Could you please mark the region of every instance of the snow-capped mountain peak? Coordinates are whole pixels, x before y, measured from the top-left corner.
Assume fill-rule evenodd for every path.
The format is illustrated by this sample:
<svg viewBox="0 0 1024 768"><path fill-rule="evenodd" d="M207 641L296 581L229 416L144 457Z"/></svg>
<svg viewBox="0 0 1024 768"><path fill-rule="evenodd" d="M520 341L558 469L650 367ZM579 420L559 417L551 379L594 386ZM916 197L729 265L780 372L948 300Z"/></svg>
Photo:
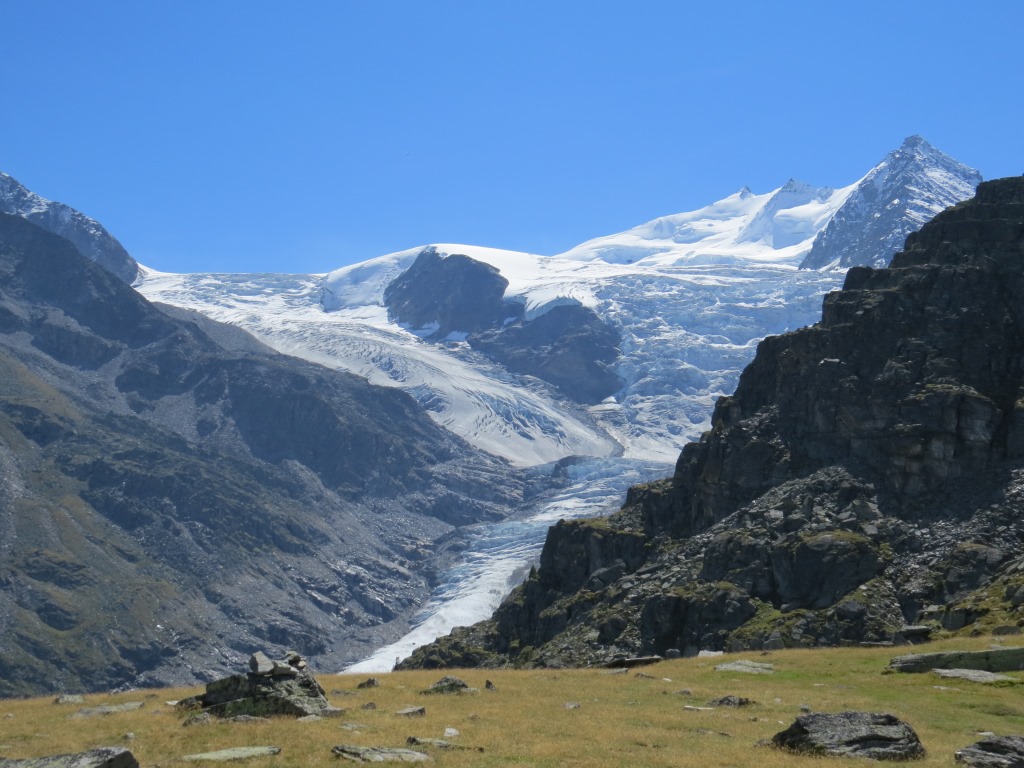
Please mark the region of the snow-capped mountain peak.
<svg viewBox="0 0 1024 768"><path fill-rule="evenodd" d="M855 185L845 204L819 233L801 267L815 269L835 267L846 268L857 265L886 266L909 233L916 230L943 209L972 196L982 176L978 172L938 150L917 134L907 138L899 148L890 153Z"/></svg>
<svg viewBox="0 0 1024 768"><path fill-rule="evenodd" d="M925 215L971 195L978 174L913 136L855 183L841 188L819 187L792 179L773 191L758 194L746 188L697 210L659 217L620 233L593 239L554 257L468 245L436 244L382 256L323 276L146 275L138 288L151 299L187 306L248 329L279 350L351 371L377 383L406 389L438 421L476 445L525 466L573 454L671 461L682 445L706 429L713 399L730 391L761 337L814 322L819 316L821 295L841 283L842 271L799 271L796 266L843 235L843 245L871 254L880 253L878 226L902 232L894 250ZM624 384L607 403L582 407L534 376L517 374L466 341L469 328L418 318L412 328L389 314L384 292L428 250L437 258L455 253L494 268L506 284L501 300L522 305L519 322L529 324L560 307L577 306L593 312L622 335L617 357L610 367ZM823 267L841 262L838 256L829 256Z"/></svg>

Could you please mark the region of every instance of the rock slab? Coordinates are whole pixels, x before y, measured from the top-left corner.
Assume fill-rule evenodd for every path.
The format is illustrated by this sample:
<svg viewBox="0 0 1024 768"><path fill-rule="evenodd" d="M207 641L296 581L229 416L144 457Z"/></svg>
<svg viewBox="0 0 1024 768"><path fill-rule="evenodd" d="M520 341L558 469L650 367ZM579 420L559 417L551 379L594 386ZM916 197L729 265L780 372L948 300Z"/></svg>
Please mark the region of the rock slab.
<svg viewBox="0 0 1024 768"><path fill-rule="evenodd" d="M955 759L959 763L977 768L1024 768L1024 736L1006 736L985 738L956 752Z"/></svg>
<svg viewBox="0 0 1024 768"><path fill-rule="evenodd" d="M930 671L936 669L973 669L994 672L1024 670L1024 647L1013 647L974 652L942 652L922 654L910 654L892 658L886 671L906 673L917 673Z"/></svg>
<svg viewBox="0 0 1024 768"><path fill-rule="evenodd" d="M772 674L774 671L774 667L771 663L756 662L745 660L739 660L720 664L715 666L715 671L728 672L737 672L751 674Z"/></svg>
<svg viewBox="0 0 1024 768"><path fill-rule="evenodd" d="M850 756L884 760L904 760L921 758L926 753L916 733L910 725L889 714L849 711L834 714L812 713L800 716L789 728L776 734L771 742L774 746L798 752L836 756Z"/></svg>
<svg viewBox="0 0 1024 768"><path fill-rule="evenodd" d="M281 751L279 747L269 746L252 746L250 747L237 747L203 753L192 754L184 756L180 759L188 761L198 761L225 762L277 755Z"/></svg>
<svg viewBox="0 0 1024 768"><path fill-rule="evenodd" d="M20 760L0 758L0 767L5 768L139 768L139 763L129 749L118 747L104 747L77 753L65 754Z"/></svg>
<svg viewBox="0 0 1024 768"><path fill-rule="evenodd" d="M406 763L431 761L431 759L427 754L403 748L369 747L350 745L339 745L332 748L332 753L343 759L358 763L406 762Z"/></svg>
<svg viewBox="0 0 1024 768"><path fill-rule="evenodd" d="M1014 681L1015 678L1003 674L974 669L955 669L938 669L932 670L935 674L943 678L965 679L972 682L985 683L993 683L1005 681Z"/></svg>

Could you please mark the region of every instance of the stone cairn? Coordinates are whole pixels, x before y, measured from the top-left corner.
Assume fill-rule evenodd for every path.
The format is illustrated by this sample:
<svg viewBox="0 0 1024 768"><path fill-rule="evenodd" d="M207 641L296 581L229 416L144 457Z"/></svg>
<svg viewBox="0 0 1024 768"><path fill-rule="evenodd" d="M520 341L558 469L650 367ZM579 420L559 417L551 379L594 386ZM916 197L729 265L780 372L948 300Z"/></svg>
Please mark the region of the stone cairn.
<svg viewBox="0 0 1024 768"><path fill-rule="evenodd" d="M178 706L186 709L199 710L220 717L285 715L299 717L312 715L326 717L340 715L344 710L329 705L324 691L308 669L306 661L295 651L290 651L280 660L272 660L259 650L250 656L248 673L230 676L207 684L205 693L180 701Z"/></svg>

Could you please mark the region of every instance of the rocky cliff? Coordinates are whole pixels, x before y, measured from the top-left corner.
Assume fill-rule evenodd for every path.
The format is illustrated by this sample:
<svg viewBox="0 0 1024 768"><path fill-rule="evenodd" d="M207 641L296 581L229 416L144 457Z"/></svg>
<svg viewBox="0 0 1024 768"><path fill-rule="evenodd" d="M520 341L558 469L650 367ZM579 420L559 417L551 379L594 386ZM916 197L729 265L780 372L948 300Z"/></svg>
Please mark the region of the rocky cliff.
<svg viewBox="0 0 1024 768"><path fill-rule="evenodd" d="M1016 634L1024 624L1024 568L1019 560L1024 528L1024 177L981 183L974 198L944 211L908 240L887 269L851 268L842 290L826 296L820 324L763 341L732 396L718 400L710 431L682 451L672 478L632 489L622 510L608 519L561 523L550 530L538 570L506 600L490 621L456 632L418 651L407 665L600 663L622 655L900 640L917 623L952 632L971 624Z"/></svg>
<svg viewBox="0 0 1024 768"><path fill-rule="evenodd" d="M440 255L433 245L422 250L412 265L387 285L382 298L391 318L410 325L428 340L443 342L457 337L514 373L534 376L551 384L576 402L595 404L619 390L625 382L613 369L620 354L621 335L615 327L575 300L567 300L534 317L525 317L523 303L505 299L509 282L495 267L461 254Z"/></svg>
<svg viewBox="0 0 1024 768"><path fill-rule="evenodd" d="M0 214L0 668L0 696L60 690L104 689L119 685L194 683L237 666L254 647L301 648L327 670L356 659L405 628L382 626L410 612L431 587L430 549L458 525L505 516L521 499L520 481L502 462L481 454L433 423L407 394L273 352L243 332L181 310L162 312L105 269L84 258L73 244L18 217Z"/></svg>

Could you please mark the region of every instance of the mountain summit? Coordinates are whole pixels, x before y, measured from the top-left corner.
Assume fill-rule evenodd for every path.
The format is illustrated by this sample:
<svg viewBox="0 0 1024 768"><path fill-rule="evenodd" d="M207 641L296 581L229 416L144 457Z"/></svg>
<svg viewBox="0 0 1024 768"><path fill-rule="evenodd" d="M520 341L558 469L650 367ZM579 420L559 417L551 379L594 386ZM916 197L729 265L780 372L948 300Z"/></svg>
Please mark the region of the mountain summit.
<svg viewBox="0 0 1024 768"><path fill-rule="evenodd" d="M883 267L911 232L915 231L943 209L971 196L981 177L980 173L938 150L921 137L914 135L906 139L900 148L893 151L858 183L842 207L814 240L811 250L800 266L811 270L833 267L847 268L860 265Z"/></svg>

